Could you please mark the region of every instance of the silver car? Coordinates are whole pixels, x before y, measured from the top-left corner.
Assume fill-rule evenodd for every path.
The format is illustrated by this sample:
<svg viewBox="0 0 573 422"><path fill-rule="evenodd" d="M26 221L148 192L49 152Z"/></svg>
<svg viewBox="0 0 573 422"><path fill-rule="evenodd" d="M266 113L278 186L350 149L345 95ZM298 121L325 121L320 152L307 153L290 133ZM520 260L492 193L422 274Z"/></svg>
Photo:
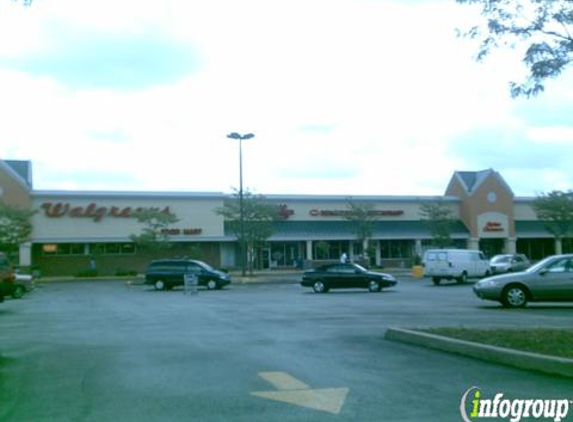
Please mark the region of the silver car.
<svg viewBox="0 0 573 422"><path fill-rule="evenodd" d="M550 256L522 272L493 276L481 280L475 284L473 290L478 297L487 300L500 301L504 306L513 308L524 307L528 301L573 301L573 254Z"/></svg>
<svg viewBox="0 0 573 422"><path fill-rule="evenodd" d="M524 271L531 265L530 262L526 256L522 254L502 254L493 256L491 259L490 262L490 268L494 274L498 274L511 272Z"/></svg>

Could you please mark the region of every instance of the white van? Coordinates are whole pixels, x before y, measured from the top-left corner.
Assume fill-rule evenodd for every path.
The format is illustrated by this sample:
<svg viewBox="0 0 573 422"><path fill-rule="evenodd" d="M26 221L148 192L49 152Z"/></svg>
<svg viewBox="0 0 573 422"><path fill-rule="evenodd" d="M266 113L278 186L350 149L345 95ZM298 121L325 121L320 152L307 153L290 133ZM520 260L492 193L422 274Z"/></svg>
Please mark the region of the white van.
<svg viewBox="0 0 573 422"><path fill-rule="evenodd" d="M464 249L432 249L426 251L423 259L424 277L431 277L434 284L438 285L442 279L456 279L458 283L464 283L470 278L480 278L489 276L491 272L489 261L481 251Z"/></svg>

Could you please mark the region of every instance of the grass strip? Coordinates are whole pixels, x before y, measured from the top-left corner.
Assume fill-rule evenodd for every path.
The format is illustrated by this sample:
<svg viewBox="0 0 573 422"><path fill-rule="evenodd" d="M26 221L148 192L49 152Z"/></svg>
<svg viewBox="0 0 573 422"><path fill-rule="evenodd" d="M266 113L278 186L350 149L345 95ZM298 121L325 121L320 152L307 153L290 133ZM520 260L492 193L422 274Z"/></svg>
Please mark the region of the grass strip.
<svg viewBox="0 0 573 422"><path fill-rule="evenodd" d="M573 358L573 329L538 328L524 329L485 329L442 327L418 330L424 332L449 337L457 339L513 349L547 355L569 358Z"/></svg>

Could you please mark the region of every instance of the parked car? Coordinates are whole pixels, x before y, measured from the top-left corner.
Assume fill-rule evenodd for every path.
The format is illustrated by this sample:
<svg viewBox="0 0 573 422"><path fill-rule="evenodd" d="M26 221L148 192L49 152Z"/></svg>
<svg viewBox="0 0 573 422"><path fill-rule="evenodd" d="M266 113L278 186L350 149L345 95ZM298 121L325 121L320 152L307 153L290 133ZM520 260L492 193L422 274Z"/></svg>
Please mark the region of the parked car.
<svg viewBox="0 0 573 422"><path fill-rule="evenodd" d="M549 257L530 267L525 271L494 276L481 280L472 287L476 295L482 299L502 302L504 306L513 308L524 307L528 301L534 302L539 301L573 301L573 254L566 255L556 255Z"/></svg>
<svg viewBox="0 0 573 422"><path fill-rule="evenodd" d="M0 302L2 302L5 296L12 294L14 284L15 276L13 268L10 264L8 259L4 253L0 253Z"/></svg>
<svg viewBox="0 0 573 422"><path fill-rule="evenodd" d="M527 269L531 264L527 257L522 254L500 254L496 255L490 259L490 266L493 274L497 274L510 272L523 271Z"/></svg>
<svg viewBox="0 0 573 422"><path fill-rule="evenodd" d="M332 288L367 288L372 292L378 292L383 288L395 286L398 282L392 275L384 273L373 272L355 263L335 263L321 266L315 269L305 271L302 278L301 285L307 287L312 287L316 293L326 293Z"/></svg>
<svg viewBox="0 0 573 422"><path fill-rule="evenodd" d="M151 262L147 267L145 275L145 284L152 285L158 290L165 290L171 289L176 286L184 285L184 278L185 274L190 274L195 275L199 286L204 286L211 290L219 289L231 283L230 274L214 269L203 261L184 259L163 259Z"/></svg>
<svg viewBox="0 0 573 422"><path fill-rule="evenodd" d="M33 290L35 286L33 276L28 274L21 274L16 271L14 279L13 288L11 295L12 297L17 299L22 297L26 293L27 293Z"/></svg>
<svg viewBox="0 0 573 422"><path fill-rule="evenodd" d="M471 278L479 278L491 276L491 271L489 263L483 252L477 250L463 249L430 249L425 252L422 263L424 270L424 276L431 278L434 284L439 285L442 279L450 280L455 279L459 283L464 283Z"/></svg>

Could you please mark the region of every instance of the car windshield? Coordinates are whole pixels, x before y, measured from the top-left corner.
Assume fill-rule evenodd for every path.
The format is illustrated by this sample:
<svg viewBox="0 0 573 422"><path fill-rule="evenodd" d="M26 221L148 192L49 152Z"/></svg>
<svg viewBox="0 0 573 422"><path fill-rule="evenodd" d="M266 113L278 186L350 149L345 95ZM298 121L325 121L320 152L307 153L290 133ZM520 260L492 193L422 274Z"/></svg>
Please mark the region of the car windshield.
<svg viewBox="0 0 573 422"><path fill-rule="evenodd" d="M368 270L364 267L358 264L355 263L352 265L358 269L363 272L367 272Z"/></svg>
<svg viewBox="0 0 573 422"><path fill-rule="evenodd" d="M537 272L543 268L549 263L553 261L555 259L552 257L548 257L550 258L546 258L525 270L525 272L529 273L533 273Z"/></svg>
<svg viewBox="0 0 573 422"><path fill-rule="evenodd" d="M492 263L509 263L511 262L512 256L510 255L501 255L497 256L494 256L491 260Z"/></svg>
<svg viewBox="0 0 573 422"><path fill-rule="evenodd" d="M196 262L197 264L198 265L204 269L210 271L215 271L211 266L206 263L202 262Z"/></svg>

